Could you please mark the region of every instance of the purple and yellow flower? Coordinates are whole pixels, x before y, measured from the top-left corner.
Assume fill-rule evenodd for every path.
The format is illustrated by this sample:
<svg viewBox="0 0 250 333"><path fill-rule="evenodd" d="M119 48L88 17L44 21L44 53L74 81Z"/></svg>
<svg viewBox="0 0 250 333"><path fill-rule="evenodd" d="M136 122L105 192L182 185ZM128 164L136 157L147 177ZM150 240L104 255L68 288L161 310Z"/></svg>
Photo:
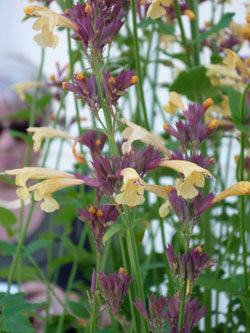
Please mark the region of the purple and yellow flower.
<svg viewBox="0 0 250 333"><path fill-rule="evenodd" d="M207 311L204 306L198 309L199 305L198 298L196 298L191 301L190 297L185 304L184 318L184 322L180 332L191 333L194 327L199 321L203 317L206 315ZM179 296L170 296L168 299L166 315L166 319L170 327L170 333L175 333L179 331L178 325L179 321L180 309L181 304Z"/></svg>
<svg viewBox="0 0 250 333"><path fill-rule="evenodd" d="M145 306L139 298L137 298L135 303L133 303L136 308L144 317L148 323L149 326L152 331L158 327L162 328L164 325L165 318L166 314L166 310L165 307L167 302L167 298L162 296L161 296L157 299L155 295L153 293L152 295L148 297L148 311Z"/></svg>
<svg viewBox="0 0 250 333"><path fill-rule="evenodd" d="M99 273L99 281L101 289L101 292L103 296L106 300L112 312L115 316L119 313L123 300L127 293L131 282L132 276L127 273L126 272L124 268L120 268L118 272L113 274L106 275L102 272Z"/></svg>
<svg viewBox="0 0 250 333"><path fill-rule="evenodd" d="M99 252L101 251L102 241L104 235L109 226L113 225L117 219L119 215L119 214L115 206L109 205L102 205L99 207L92 205L86 210L83 210L79 209L80 216L79 219L85 222L91 227L94 240L97 246L97 251Z"/></svg>

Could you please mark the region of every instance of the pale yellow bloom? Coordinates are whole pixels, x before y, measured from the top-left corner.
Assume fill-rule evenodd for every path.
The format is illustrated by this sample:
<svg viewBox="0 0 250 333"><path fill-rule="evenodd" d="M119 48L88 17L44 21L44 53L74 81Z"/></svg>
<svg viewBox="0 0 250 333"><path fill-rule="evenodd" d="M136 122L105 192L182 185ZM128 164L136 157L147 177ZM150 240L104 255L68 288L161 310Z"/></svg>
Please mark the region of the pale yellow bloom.
<svg viewBox="0 0 250 333"><path fill-rule="evenodd" d="M38 18L33 25L33 29L38 31L41 30L41 33L36 35L34 39L40 46L44 48L48 46L54 48L57 46L59 38L53 33L55 26L62 27L70 28L76 31L79 29L76 24L66 17L51 10L47 8L40 6L35 5L31 5L24 8L25 14L29 16L34 16L38 17Z"/></svg>
<svg viewBox="0 0 250 333"><path fill-rule="evenodd" d="M214 198L212 201L213 204L218 202L228 197L233 196L250 195L250 182L245 181L241 181L229 187Z"/></svg>
<svg viewBox="0 0 250 333"><path fill-rule="evenodd" d="M142 127L131 122L123 118L119 121L128 126L122 133L123 138L127 140L127 141L122 144L122 152L123 154L128 153L131 151L131 146L134 141L139 140L144 143L149 144L160 150L169 157L171 157L171 154L165 146L164 141L163 139L156 135L151 133Z"/></svg>
<svg viewBox="0 0 250 333"><path fill-rule="evenodd" d="M170 207L171 209L171 204L169 200L168 193L174 188L170 185L166 186L155 185L149 184L144 183L144 190L151 192L162 198L166 200L160 207L159 210L159 214L162 218L166 217L169 213Z"/></svg>
<svg viewBox="0 0 250 333"><path fill-rule="evenodd" d="M31 167L27 167L19 169L7 170L4 172L8 175L16 175L15 182L17 186L21 186L16 190L18 197L22 200L28 200L29 196L29 191L26 185L27 181L30 179L52 179L59 178L75 178L73 175L60 171L47 168Z"/></svg>
<svg viewBox="0 0 250 333"><path fill-rule="evenodd" d="M246 65L242 60L236 53L229 49L226 49L226 53L227 55L225 59L224 58L223 63L233 69L237 69L236 68L240 70L242 76L246 78L250 78L250 73Z"/></svg>
<svg viewBox="0 0 250 333"><path fill-rule="evenodd" d="M166 12L162 6L170 6L171 4L171 0L153 0L151 4L148 9L147 14L147 18L150 17L153 19L155 19L160 18L160 17L165 15L166 13Z"/></svg>
<svg viewBox="0 0 250 333"><path fill-rule="evenodd" d="M168 104L163 106L163 109L168 113L172 114L176 113L177 110L180 109L183 111L187 110L186 109L179 94L178 94L175 92L170 92L170 96Z"/></svg>
<svg viewBox="0 0 250 333"><path fill-rule="evenodd" d="M16 91L20 99L20 100L24 101L25 100L25 96L24 91L28 89L35 88L43 86L47 85L46 84L45 82L41 82L32 81L28 82L21 82L11 85L11 88Z"/></svg>
<svg viewBox="0 0 250 333"><path fill-rule="evenodd" d="M133 207L134 206L139 205L145 201L145 198L142 196L144 192L144 184L143 180L139 177L138 173L132 168L125 168L120 173L123 177L123 185L121 189L121 193L117 195L116 194L115 200L117 204L126 204Z"/></svg>
<svg viewBox="0 0 250 333"><path fill-rule="evenodd" d="M56 138L75 139L74 137L67 133L53 128L43 127L30 127L26 130L29 131L27 132L34 133L32 137L33 141L34 141L33 148L35 152L39 151L41 147L42 141L45 138Z"/></svg>
<svg viewBox="0 0 250 333"><path fill-rule="evenodd" d="M51 194L59 190L72 186L84 184L85 183L81 180L74 177L67 177L65 178L56 178L48 179L29 187L29 191L34 193L34 200L37 201L44 200L44 202L40 206L42 210L48 213L56 210L59 209L59 205L57 201L51 196Z"/></svg>
<svg viewBox="0 0 250 333"><path fill-rule="evenodd" d="M194 163L188 161L178 160L174 160L162 159L159 165L161 166L168 167L184 175L184 179L180 178L181 179L176 179L175 184L178 196L182 196L185 199L192 199L198 195L198 191L196 187L204 187L205 183L204 176L213 177L211 173L207 170L198 166Z"/></svg>

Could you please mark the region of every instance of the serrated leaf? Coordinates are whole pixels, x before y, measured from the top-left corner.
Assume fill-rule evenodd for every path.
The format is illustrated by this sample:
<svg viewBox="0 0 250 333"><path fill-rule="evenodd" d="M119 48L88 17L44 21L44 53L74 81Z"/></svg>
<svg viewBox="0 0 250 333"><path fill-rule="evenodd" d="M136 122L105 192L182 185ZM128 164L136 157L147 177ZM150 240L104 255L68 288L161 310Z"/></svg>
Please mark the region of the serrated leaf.
<svg viewBox="0 0 250 333"><path fill-rule="evenodd" d="M107 240L117 233L126 230L126 226L122 224L117 224L115 225L114 225L110 227L109 228L105 234L103 238L103 243L105 244Z"/></svg>
<svg viewBox="0 0 250 333"><path fill-rule="evenodd" d="M227 13L223 15L222 16L219 22L216 24L210 29L202 33L194 40L189 44L195 44L195 43L204 41L207 37L215 33L218 33L220 30L225 28L228 27L231 22L232 19L235 14L236 13Z"/></svg>
<svg viewBox="0 0 250 333"><path fill-rule="evenodd" d="M38 303L34 303L20 302L13 301L9 303L8 303L6 308L3 309L3 313L6 318L13 316L19 313L26 313L39 308L46 306L48 304L45 302Z"/></svg>
<svg viewBox="0 0 250 333"><path fill-rule="evenodd" d="M4 320L3 322L2 329L7 332L14 333L34 333L35 331L31 326L31 324L29 320L26 316L19 314L16 315Z"/></svg>
<svg viewBox="0 0 250 333"><path fill-rule="evenodd" d="M16 249L16 245L8 242L6 241L0 240L0 252L1 254L6 256L10 255L14 255Z"/></svg>
<svg viewBox="0 0 250 333"><path fill-rule="evenodd" d="M206 68L202 66L198 66L190 69L183 70L178 76L170 87L170 91L174 91L181 94L185 95L189 99L193 101L197 101L201 97L212 97L218 94L218 89L214 86L212 86L210 80L206 75Z"/></svg>

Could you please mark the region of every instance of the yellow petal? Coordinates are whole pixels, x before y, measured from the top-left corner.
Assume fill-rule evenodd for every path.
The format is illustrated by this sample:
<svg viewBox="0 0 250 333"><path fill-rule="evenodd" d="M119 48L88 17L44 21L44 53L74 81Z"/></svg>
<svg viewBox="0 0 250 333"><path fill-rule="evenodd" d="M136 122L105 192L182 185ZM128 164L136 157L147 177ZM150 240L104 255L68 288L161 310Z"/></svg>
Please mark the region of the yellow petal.
<svg viewBox="0 0 250 333"><path fill-rule="evenodd" d="M20 100L24 101L25 100L25 96L24 91L28 89L34 88L42 86L45 86L46 84L45 82L41 82L32 81L28 82L21 82L11 85L11 88L16 91L20 99Z"/></svg>
<svg viewBox="0 0 250 333"><path fill-rule="evenodd" d="M34 141L33 148L35 152L39 151L41 147L42 141L45 138L56 138L75 139L74 137L67 133L53 128L43 127L30 127L26 130L29 131L27 132L34 133L32 137L33 141Z"/></svg>
<svg viewBox="0 0 250 333"><path fill-rule="evenodd" d="M161 5L166 6L170 6L171 2L170 0L153 0L151 5L149 6L146 17L151 17L152 19L156 19L162 16L166 15L166 11L165 10Z"/></svg>
<svg viewBox="0 0 250 333"><path fill-rule="evenodd" d="M228 197L233 196L250 195L250 182L245 181L241 181L231 186L225 190L215 197L212 201L213 204L218 202Z"/></svg>
<svg viewBox="0 0 250 333"><path fill-rule="evenodd" d="M45 48L47 46L55 48L58 43L58 38L53 32L55 26L62 27L70 28L78 32L78 26L72 21L66 17L51 10L47 8L40 6L35 5L31 5L24 8L25 14L29 16L34 16L38 17L33 26L33 29L37 30L41 30L41 33L35 36L34 38L39 45Z"/></svg>
<svg viewBox="0 0 250 333"><path fill-rule="evenodd" d="M177 110L180 109L183 111L187 110L186 109L179 94L178 94L175 92L170 92L170 96L169 100L168 105L163 106L164 110L168 113L172 114L176 113Z"/></svg>
<svg viewBox="0 0 250 333"><path fill-rule="evenodd" d="M170 208L169 210L170 206L170 203L167 199L166 202L164 204L163 203L159 209L159 213L160 217L164 218L165 217L169 214Z"/></svg>
<svg viewBox="0 0 250 333"><path fill-rule="evenodd" d="M207 170L198 166L194 163L188 161L178 160L172 160L162 159L158 165L168 167L184 175L184 179L176 179L175 185L177 190L177 194L185 199L191 199L195 197L198 193L198 191L195 186L200 187L204 187L205 181L203 176L207 176L213 178L212 174Z"/></svg>
<svg viewBox="0 0 250 333"><path fill-rule="evenodd" d="M20 199L24 201L28 200L30 195L29 196L29 192L27 188L27 187L21 187L16 190L17 195Z"/></svg>
<svg viewBox="0 0 250 333"><path fill-rule="evenodd" d="M27 167L19 169L7 170L4 172L8 175L16 175L16 177L15 181L16 185L25 187L26 186L26 182L30 179L41 179L56 178L60 177L69 178L74 178L74 175L64 172L52 169L47 168L33 167Z"/></svg>
<svg viewBox="0 0 250 333"><path fill-rule="evenodd" d="M171 157L171 154L165 146L165 144L164 140L160 137L148 131L142 127L131 122L123 118L124 119L120 119L120 123L121 122L129 127L125 129L122 134L124 139L128 139L127 140L122 146L122 152L123 154L128 153L131 151L131 146L134 141L139 140L144 143L149 144L153 146L161 151L169 157Z"/></svg>
<svg viewBox="0 0 250 333"><path fill-rule="evenodd" d="M73 186L78 185L80 185L84 183L83 181L74 177L75 178L70 178L66 177L68 178L56 178L48 179L34 185L30 186L28 190L31 192L33 191L34 193L34 199L37 201L44 199L44 203L42 203L41 208L43 210L47 212L51 212L59 208L59 206L57 202L54 198L51 197L51 193L53 193L59 190Z"/></svg>
<svg viewBox="0 0 250 333"><path fill-rule="evenodd" d="M141 179L136 171L132 168L126 168L121 171L121 175L123 176L123 185L121 189L121 193L117 195L116 194L115 200L117 204L127 204L128 206L132 206L132 207L140 204L144 202L144 197L142 196L144 192L144 188L143 187L144 183L142 179Z"/></svg>

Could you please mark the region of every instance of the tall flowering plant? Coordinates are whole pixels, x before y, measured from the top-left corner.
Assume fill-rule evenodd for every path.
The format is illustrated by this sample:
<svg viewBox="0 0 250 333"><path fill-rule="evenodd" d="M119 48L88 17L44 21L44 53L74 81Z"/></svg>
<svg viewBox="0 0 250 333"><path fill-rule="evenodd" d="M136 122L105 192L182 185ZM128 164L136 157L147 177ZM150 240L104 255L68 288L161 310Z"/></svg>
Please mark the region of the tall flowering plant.
<svg viewBox="0 0 250 333"><path fill-rule="evenodd" d="M232 21L233 13L224 13L225 1L188 1L169 0L138 1L90 0L72 2L68 9L59 0L60 12L47 8L52 1L27 6L23 10L28 17L36 17L33 28L40 32L33 38L43 49L58 46L59 38L55 31L56 27L67 28L70 64L62 68L57 64L57 76L52 74L49 81L32 83L37 87L33 98L28 132L34 142L33 150L40 151L44 140L48 139L42 166L38 168L29 165L31 145L27 151L26 166L20 169L4 170L5 175L16 177L17 195L23 202L31 200L29 214L20 232L8 278L8 294L24 256L32 252L25 240L35 202L42 202L40 208L51 215L55 223L69 215L62 238L61 255L66 248L73 257L65 294L61 299L55 291L53 295L61 304L60 316L54 319L50 293L51 281L56 282L49 266L47 277L40 273L48 289L46 302L33 307L47 307L43 328L47 330L56 325L56 332L65 332L70 324L77 331L95 332L105 326L112 326L115 331L144 332L192 332L197 324L205 332L238 329L242 324L246 330L250 328L248 274L247 266L246 217L250 208L244 197L250 194L248 153L249 147L249 59L239 53L241 46L249 40L249 4L245 21L241 27ZM74 169L69 172L45 168L51 141L57 138L70 143L75 161ZM37 92L41 84L51 88L51 96L60 101L57 114L49 117L50 127L33 127L36 116ZM236 160L236 181L229 187L230 168L232 156L230 147L227 154L227 163L223 162L224 138L231 148L233 140L240 142L240 153ZM76 114L68 125L60 114L67 95L74 96ZM212 7L212 20L201 27L198 20L203 2L210 3ZM75 217L81 224L78 244L74 244L69 237ZM4 304L1 324L3 331L14 332L5 313L9 307L8 298ZM163 84L157 82L159 68L167 73L169 65L176 74ZM92 120L92 129L84 128L82 119L87 109ZM80 278L85 287L76 283L78 270L89 271L90 265L92 273ZM203 48L210 48L211 63L202 63ZM222 16L216 24L214 14L216 2L222 9ZM17 312L17 321L25 321L26 329L33 330L27 318ZM25 98L24 89L31 87L31 83L13 87ZM166 85L170 91L168 101L162 101L159 91L166 92ZM77 300L71 301L71 292L75 282L78 290ZM220 305L222 292L228 292L228 305ZM68 130L76 121L78 130L71 135ZM117 45L119 56L112 55L112 45ZM176 70L176 60L182 61L183 70ZM239 196L240 203L227 200L231 196ZM240 314L233 311L234 304L240 305ZM31 256L31 262L39 272L39 267ZM212 289L216 294L216 305L212 300ZM181 45L181 53L171 52ZM154 40L157 45L157 53L153 52ZM30 307L22 300L23 309ZM76 52L80 55L78 60L73 59ZM150 62L155 73L152 79ZM57 156L59 161L63 153L62 149ZM204 317L204 325L199 324ZM52 231L48 238L54 237ZM53 264L50 256L48 263Z"/></svg>

